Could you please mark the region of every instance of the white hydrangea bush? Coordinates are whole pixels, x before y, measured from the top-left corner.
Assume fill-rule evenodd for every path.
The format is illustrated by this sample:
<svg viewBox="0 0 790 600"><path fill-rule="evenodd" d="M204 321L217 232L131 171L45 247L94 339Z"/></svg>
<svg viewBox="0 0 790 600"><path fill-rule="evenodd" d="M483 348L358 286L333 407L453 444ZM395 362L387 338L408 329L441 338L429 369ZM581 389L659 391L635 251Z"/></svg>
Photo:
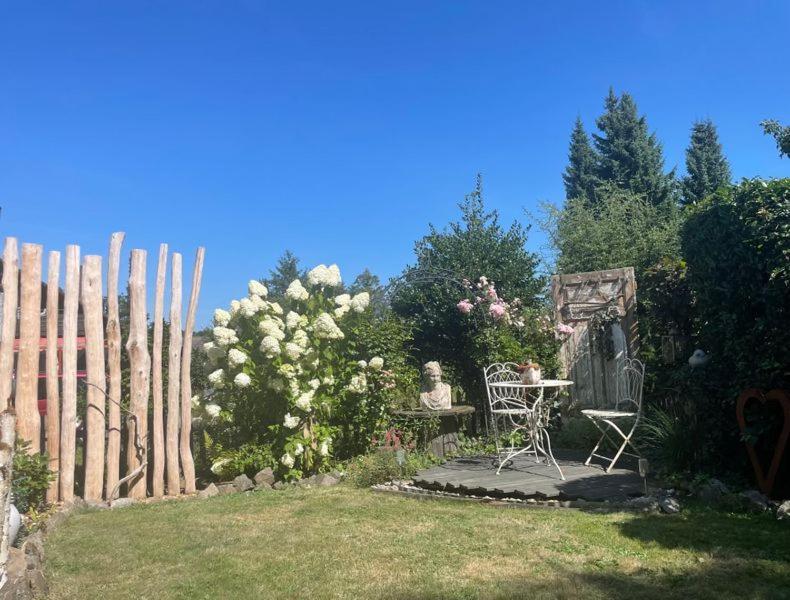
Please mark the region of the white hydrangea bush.
<svg viewBox="0 0 790 600"><path fill-rule="evenodd" d="M374 418L385 418L384 405L370 400L382 386L383 358L374 356L360 360L346 334L354 315L368 311L370 298L366 291L353 295L342 293L342 279L338 265L317 265L303 280L295 279L278 303L269 299L266 287L258 281L249 281L247 297L232 301L228 310L218 308L214 313L213 339L204 344L204 351L213 368L208 377L210 400L230 415L240 439L246 442L252 437L270 443L281 475L287 480L316 472L331 459L334 447L345 428L338 424L338 417L346 418L351 427L357 413L377 412Z"/></svg>

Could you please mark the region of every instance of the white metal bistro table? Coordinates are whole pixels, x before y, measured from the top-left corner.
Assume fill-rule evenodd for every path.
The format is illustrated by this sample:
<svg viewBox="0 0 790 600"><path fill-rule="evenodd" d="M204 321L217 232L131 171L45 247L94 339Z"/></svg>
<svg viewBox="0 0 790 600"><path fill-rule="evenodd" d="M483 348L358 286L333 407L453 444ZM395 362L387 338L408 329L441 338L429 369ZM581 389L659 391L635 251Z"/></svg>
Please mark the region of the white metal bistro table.
<svg viewBox="0 0 790 600"><path fill-rule="evenodd" d="M563 389L574 384L569 380L555 380L547 379L535 384L530 384L512 381L492 382L488 384L499 398L506 401L503 408L493 408L491 411L495 419L498 415L507 417L516 425L516 416L526 416L526 424L517 428L526 430L529 436L529 442L523 447L511 447L504 450L505 457L499 456L500 463L497 474L501 471L502 466L520 454L529 452L534 453L537 463L540 455L556 467L562 480L566 479L553 455L550 439L547 429L551 415L551 405ZM519 403L519 407L512 407L512 402Z"/></svg>

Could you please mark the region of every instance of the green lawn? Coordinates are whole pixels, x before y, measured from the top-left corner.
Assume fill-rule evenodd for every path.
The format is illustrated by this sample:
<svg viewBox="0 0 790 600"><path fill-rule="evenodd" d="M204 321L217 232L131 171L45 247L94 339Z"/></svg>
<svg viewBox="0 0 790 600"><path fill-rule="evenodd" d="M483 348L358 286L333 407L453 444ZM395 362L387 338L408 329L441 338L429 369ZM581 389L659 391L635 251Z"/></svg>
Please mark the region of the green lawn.
<svg viewBox="0 0 790 600"><path fill-rule="evenodd" d="M465 502L416 500L342 487L225 496L203 501L170 502L106 511L87 511L73 516L47 540L47 570L53 598L147 598L161 600L176 598L382 598L405 599L442 598L704 598L790 598L790 526L766 515L742 516L699 510L676 515L592 514L568 510L506 509Z"/></svg>

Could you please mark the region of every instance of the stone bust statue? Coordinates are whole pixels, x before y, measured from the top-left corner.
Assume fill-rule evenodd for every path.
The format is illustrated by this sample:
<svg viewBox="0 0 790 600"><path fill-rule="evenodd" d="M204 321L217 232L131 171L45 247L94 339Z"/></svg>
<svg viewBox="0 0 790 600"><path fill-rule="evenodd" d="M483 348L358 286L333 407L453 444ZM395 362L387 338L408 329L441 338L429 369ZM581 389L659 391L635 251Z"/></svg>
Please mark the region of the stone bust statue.
<svg viewBox="0 0 790 600"><path fill-rule="evenodd" d="M449 384L442 382L442 369L438 362L434 361L429 361L423 367L423 387L420 394L420 403L421 407L429 410L439 410L451 408L451 387Z"/></svg>

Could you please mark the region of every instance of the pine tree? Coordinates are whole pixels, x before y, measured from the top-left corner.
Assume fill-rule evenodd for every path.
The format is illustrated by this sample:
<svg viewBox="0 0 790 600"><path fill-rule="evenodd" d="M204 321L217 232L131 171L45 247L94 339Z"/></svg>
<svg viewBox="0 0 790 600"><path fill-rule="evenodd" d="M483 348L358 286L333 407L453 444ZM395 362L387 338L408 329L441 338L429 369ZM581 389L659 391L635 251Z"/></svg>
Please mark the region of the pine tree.
<svg viewBox="0 0 790 600"><path fill-rule="evenodd" d="M591 146L589 137L584 128L581 118L577 117L571 137L569 152L569 163L563 175L567 199L584 198L591 201L594 197L594 192L596 181L595 177L597 158L595 150Z"/></svg>
<svg viewBox="0 0 790 600"><path fill-rule="evenodd" d="M681 182L682 200L683 204L693 204L714 192L721 187L730 183L731 175L729 164L723 154L716 128L711 119L694 123L692 130L690 144L686 151L686 166L688 174Z"/></svg>
<svg viewBox="0 0 790 600"><path fill-rule="evenodd" d="M660 204L672 197L675 188L674 171L668 174L663 172L664 162L661 144L653 133L649 133L646 118L639 115L635 101L627 92L618 98L611 88L605 102L605 112L595 121L602 134L593 134L594 143L599 156L597 174L598 179L603 182L610 182L625 190L644 195L654 205Z"/></svg>
<svg viewBox="0 0 790 600"><path fill-rule="evenodd" d="M269 289L270 294L276 297L283 296L289 284L294 280L303 276L304 272L299 266L299 260L290 250L286 250L279 259L274 269L270 270L269 277L263 280L264 283Z"/></svg>

